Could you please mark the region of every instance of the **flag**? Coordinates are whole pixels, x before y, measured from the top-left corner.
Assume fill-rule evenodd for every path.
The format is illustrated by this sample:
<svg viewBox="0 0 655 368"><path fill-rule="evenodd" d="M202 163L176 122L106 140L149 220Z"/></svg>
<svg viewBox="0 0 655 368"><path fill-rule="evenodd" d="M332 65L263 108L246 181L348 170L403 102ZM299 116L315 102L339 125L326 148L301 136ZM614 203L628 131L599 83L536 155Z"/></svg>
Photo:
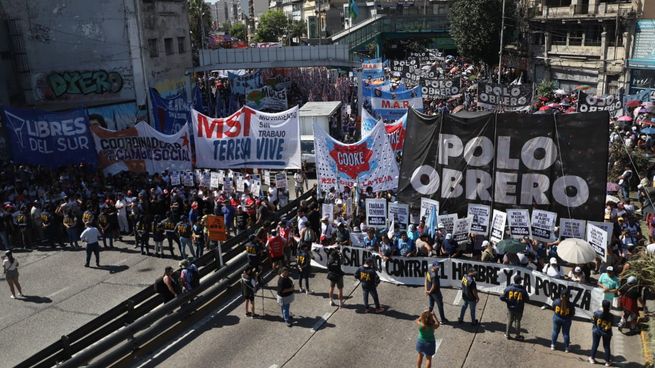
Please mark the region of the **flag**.
<svg viewBox="0 0 655 368"><path fill-rule="evenodd" d="M436 207L431 207L429 215L426 224L427 230L423 231L428 234L431 239L435 239L436 233L437 224L437 220Z"/></svg>
<svg viewBox="0 0 655 368"><path fill-rule="evenodd" d="M350 0L349 7L349 9L350 17L356 19L359 15L359 9L356 3L356 0Z"/></svg>

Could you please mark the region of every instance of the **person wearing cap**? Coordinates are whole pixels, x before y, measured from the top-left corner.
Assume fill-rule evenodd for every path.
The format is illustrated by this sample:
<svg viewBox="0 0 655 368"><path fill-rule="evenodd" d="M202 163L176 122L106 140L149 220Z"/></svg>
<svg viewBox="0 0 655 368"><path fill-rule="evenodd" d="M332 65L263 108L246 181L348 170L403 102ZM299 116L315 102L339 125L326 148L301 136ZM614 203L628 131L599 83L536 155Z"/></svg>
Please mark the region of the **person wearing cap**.
<svg viewBox="0 0 655 368"><path fill-rule="evenodd" d="M184 258L179 264L181 270L180 275L180 279L179 283L185 291L190 292L196 287L199 286L199 280L198 270L195 264Z"/></svg>
<svg viewBox="0 0 655 368"><path fill-rule="evenodd" d="M188 216L181 215L179 221L176 225L176 235L179 241L178 244L179 245L180 257L186 258L186 251L187 247L193 257L196 257L195 251L192 245L192 227L188 220Z"/></svg>
<svg viewBox="0 0 655 368"><path fill-rule="evenodd" d="M576 266L570 271L566 277L568 280L580 283L584 283L586 282L586 278L580 266Z"/></svg>
<svg viewBox="0 0 655 368"><path fill-rule="evenodd" d="M461 251L458 251L458 242L454 239L453 238L451 233L447 233L443 241L442 250L442 254L445 256L453 258L453 257L457 257L461 255Z"/></svg>
<svg viewBox="0 0 655 368"><path fill-rule="evenodd" d="M289 271L286 267L282 267L279 271L279 276L277 284L277 303L280 305L283 318L288 327L292 327L292 319L290 311L290 306L294 299L294 294L295 288L293 282L289 276Z"/></svg>
<svg viewBox="0 0 655 368"><path fill-rule="evenodd" d="M435 260L432 262L430 270L426 273L425 278L424 286L425 290L425 294L428 296L429 310L431 313L433 311L435 302L438 307L441 323L447 323L448 321L445 316L444 312L443 299L440 286L440 277L439 273L440 269L440 265L439 261Z"/></svg>
<svg viewBox="0 0 655 368"><path fill-rule="evenodd" d="M377 291L377 287L380 283L380 279L374 267L374 258L367 258L365 261L363 266L359 267L355 273L355 278L360 281L362 287L365 312L372 311L376 313L379 313L385 310L380 305ZM372 296L375 305L375 309L371 310L369 307L369 295Z"/></svg>
<svg viewBox="0 0 655 368"><path fill-rule="evenodd" d="M588 359L589 363L593 364L597 364L595 358L601 339L602 341L604 350L605 366L608 367L612 366L611 359L611 350L612 324L613 316L611 313L611 300L602 300L602 309L595 311L592 320L592 345L590 357Z"/></svg>
<svg viewBox="0 0 655 368"><path fill-rule="evenodd" d="M553 325L551 339L551 350L554 350L557 342L560 330L561 330L564 342L564 351L568 353L570 342L570 330L573 318L575 314L575 308L574 304L570 302L570 296L568 290L562 290L558 298L554 300L552 306L554 313L552 319Z"/></svg>
<svg viewBox="0 0 655 368"><path fill-rule="evenodd" d="M339 222L337 225L337 229L336 231L335 238L336 244L344 246L350 246L351 244L351 240L350 233L343 222Z"/></svg>
<svg viewBox="0 0 655 368"><path fill-rule="evenodd" d="M615 274L613 266L607 266L605 272L601 274L598 280L598 286L602 288L604 293L604 299L612 302L615 297L620 284L619 285L619 280Z"/></svg>
<svg viewBox="0 0 655 368"><path fill-rule="evenodd" d="M542 272L546 274L547 276L560 279L563 278L563 274L556 258L555 257L551 257L548 264L543 267Z"/></svg>
<svg viewBox="0 0 655 368"><path fill-rule="evenodd" d="M494 263L496 262L496 255L494 249L493 244L488 241L485 240L482 245L483 249L481 256L481 262L485 262Z"/></svg>
<svg viewBox="0 0 655 368"><path fill-rule="evenodd" d="M633 276L629 276L624 284L618 289L617 294L619 297L620 305L623 310L623 312L620 323L618 325L619 330L627 326L631 331L639 330L638 316L639 318L639 301L643 303L641 287L639 285L637 277Z"/></svg>
<svg viewBox="0 0 655 368"><path fill-rule="evenodd" d="M11 250L6 250L2 262L3 269L3 273L8 284L10 289L12 299L16 299L16 289L18 292L18 296L23 298L22 289L18 279L19 275L18 268L19 264L18 260L15 259Z"/></svg>
<svg viewBox="0 0 655 368"><path fill-rule="evenodd" d="M510 329L515 323L516 327L516 339L523 339L521 332L521 321L525 303L529 301L529 296L522 283L523 280L520 275L516 275L513 279L513 283L506 287L500 300L505 302L507 306L507 311L508 321L506 325L505 335L506 339L510 339Z"/></svg>
<svg viewBox="0 0 655 368"><path fill-rule="evenodd" d="M475 281L475 276L477 272L475 268L471 267L461 281L462 299L464 302L462 306L460 311L460 315L458 319L458 323L462 323L466 309L470 307L470 311L472 323L474 326L478 324L478 320L476 318L476 306L479 299L476 282Z"/></svg>
<svg viewBox="0 0 655 368"><path fill-rule="evenodd" d="M268 238L266 242L266 249L268 249L269 255L272 265L273 269L276 270L282 266L284 262L284 252L285 244L284 239L280 237L275 229L272 229Z"/></svg>

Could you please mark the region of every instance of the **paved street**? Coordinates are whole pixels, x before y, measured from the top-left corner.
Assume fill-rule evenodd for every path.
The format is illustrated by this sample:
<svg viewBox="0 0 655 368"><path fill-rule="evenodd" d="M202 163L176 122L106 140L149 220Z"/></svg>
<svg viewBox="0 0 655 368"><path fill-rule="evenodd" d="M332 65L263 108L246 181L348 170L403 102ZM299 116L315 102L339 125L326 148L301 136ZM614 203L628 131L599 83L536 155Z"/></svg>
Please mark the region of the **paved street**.
<svg viewBox="0 0 655 368"><path fill-rule="evenodd" d="M0 274L0 349L2 353L1 367L11 367L111 308L154 282L155 278L163 273L163 268L167 265L177 266L178 261L167 258L156 258L143 255L131 245L119 243L116 249L101 252L101 268L83 268L85 253L84 249L74 250L38 250L30 252L17 252L16 257L20 263L20 280L26 299L10 299L9 288Z"/></svg>
<svg viewBox="0 0 655 368"><path fill-rule="evenodd" d="M297 323L290 329L282 322L272 289L264 291L264 316L253 320L245 317L241 298L233 299L175 343L151 354L141 361L143 367L243 367L262 368L283 367L288 368L321 367L406 367L415 365L416 356L414 347L417 330L414 321L426 303L420 288L382 284L379 290L382 304L386 306L386 313L380 314L363 314L361 288L348 276L345 289L350 298L345 307L338 309L328 305L326 290L328 283L323 273L319 273L310 282L316 294L309 296L298 294L291 308ZM437 330L437 336L440 340L434 367L545 367L577 367L585 364L591 347L591 324L586 321L575 321L572 327L572 344L570 353L550 350L551 312L532 305L526 307L522 326L526 341L505 340L503 336L505 325L505 305L495 296L482 295L477 310L481 325L475 328L466 323L459 325L450 323ZM616 331L612 341L615 366L630 367L642 367L639 336L628 337ZM457 290L445 290L446 316L452 321L456 320L460 308L453 303L457 297ZM256 298L256 312L262 314L261 293ZM602 351L596 358L602 363Z"/></svg>

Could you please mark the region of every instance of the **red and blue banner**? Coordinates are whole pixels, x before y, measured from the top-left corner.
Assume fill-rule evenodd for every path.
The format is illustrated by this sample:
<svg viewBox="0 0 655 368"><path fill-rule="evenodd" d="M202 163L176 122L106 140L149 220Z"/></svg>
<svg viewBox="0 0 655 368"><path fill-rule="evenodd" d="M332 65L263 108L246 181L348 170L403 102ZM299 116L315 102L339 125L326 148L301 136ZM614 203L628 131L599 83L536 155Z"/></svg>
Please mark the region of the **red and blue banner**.
<svg viewBox="0 0 655 368"><path fill-rule="evenodd" d="M166 134L173 134L179 131L188 121L190 117L190 112L189 105L185 91L181 90L177 95L163 98L155 88L150 88L150 94L154 119L154 127L160 132Z"/></svg>

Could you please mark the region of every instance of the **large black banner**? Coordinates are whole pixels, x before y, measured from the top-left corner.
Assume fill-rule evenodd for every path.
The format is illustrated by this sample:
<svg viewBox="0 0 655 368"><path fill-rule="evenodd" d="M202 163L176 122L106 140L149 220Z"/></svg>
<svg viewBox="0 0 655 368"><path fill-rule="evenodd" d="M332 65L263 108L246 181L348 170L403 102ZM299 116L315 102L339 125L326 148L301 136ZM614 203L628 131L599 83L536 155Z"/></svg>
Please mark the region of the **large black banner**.
<svg viewBox="0 0 655 368"><path fill-rule="evenodd" d="M564 217L599 221L603 219L607 173L609 115L605 112L558 115L544 115L509 113L460 113L456 115L425 116L411 109L408 113L407 128L399 181L399 200L419 207L421 197L428 197L440 201L440 213L458 213L461 217L466 215L468 203L486 204L501 210L509 208L535 208L553 211Z"/></svg>
<svg viewBox="0 0 655 368"><path fill-rule="evenodd" d="M519 85L510 85L506 86L501 84L492 83L478 82L478 105L487 110L502 111L512 111L529 109L532 99L532 86L527 84Z"/></svg>
<svg viewBox="0 0 655 368"><path fill-rule="evenodd" d="M589 95L582 91L579 91L577 110L579 112L584 112L607 111L614 115L617 111L621 111L623 109L623 105L621 100L618 96L610 95L602 97L593 96Z"/></svg>

